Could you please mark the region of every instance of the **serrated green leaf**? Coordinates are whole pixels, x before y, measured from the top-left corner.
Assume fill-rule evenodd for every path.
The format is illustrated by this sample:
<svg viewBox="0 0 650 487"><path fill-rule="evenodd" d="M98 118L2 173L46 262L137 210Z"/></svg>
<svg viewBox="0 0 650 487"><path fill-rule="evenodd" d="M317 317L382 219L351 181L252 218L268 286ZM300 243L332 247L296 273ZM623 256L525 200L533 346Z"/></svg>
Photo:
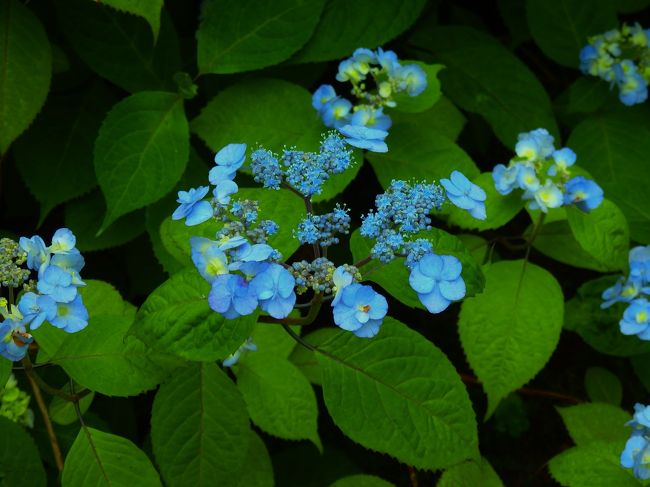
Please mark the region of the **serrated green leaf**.
<svg viewBox="0 0 650 487"><path fill-rule="evenodd" d="M570 435L578 447L597 441L616 443L623 445L630 434L630 428L624 425L630 420L630 414L616 406L603 403L587 403L569 407L557 408Z"/></svg>
<svg viewBox="0 0 650 487"><path fill-rule="evenodd" d="M419 126L424 126L429 127L431 132L435 132L448 138L453 141L457 139L461 132L466 122L466 118L463 114L448 98L443 95L430 109L417 113L410 113L394 111L390 114L394 124L400 124L408 123Z"/></svg>
<svg viewBox="0 0 650 487"><path fill-rule="evenodd" d="M252 421L264 432L286 440L310 440L320 449L320 441L317 430L317 419L318 411L315 395L311 385L304 375L288 360L267 352L249 353L240 360L234 370L237 377L237 385L245 400Z"/></svg>
<svg viewBox="0 0 650 487"><path fill-rule="evenodd" d="M342 478L331 484L330 487L393 487L395 485L379 477L363 474L358 474Z"/></svg>
<svg viewBox="0 0 650 487"><path fill-rule="evenodd" d="M446 470L441 477L436 486L437 487L474 487L478 486L485 487L503 487L502 481L489 463L485 458L481 458L479 463L473 461L461 463Z"/></svg>
<svg viewBox="0 0 650 487"><path fill-rule="evenodd" d="M527 0L526 5L527 21L533 38L544 53L550 58L562 65L573 68L578 68L580 63L579 58L580 51L587 43L588 37L601 33L615 27L618 23L615 13L615 4L606 0L598 0L590 2L584 2L580 0Z"/></svg>
<svg viewBox="0 0 650 487"><path fill-rule="evenodd" d="M271 2L257 2L253 0L246 0L233 3L226 0L214 0L205 4L202 10L202 20L197 33L197 54L200 73L213 73L222 74L253 70L277 64L287 59L306 43L317 25L325 0L278 0Z"/></svg>
<svg viewBox="0 0 650 487"><path fill-rule="evenodd" d="M0 50L0 107L0 155L5 154L11 144L31 123L41 108L48 94L51 75L51 50L47 36L39 20L23 3L16 0L1 0L0 5L0 46L4 46Z"/></svg>
<svg viewBox="0 0 650 487"><path fill-rule="evenodd" d="M565 451L551 459L548 465L551 476L559 483L564 486L571 487L638 487L639 483L633 476L631 469L623 469L620 464L620 455L623 450L625 443L615 443L595 442L584 446L578 446Z"/></svg>
<svg viewBox="0 0 650 487"><path fill-rule="evenodd" d="M144 452L139 449L130 441L122 437L107 433L88 427L82 427L66 458L61 482L64 487L82 487L128 485L136 485L144 487L156 487L162 485L158 474Z"/></svg>
<svg viewBox="0 0 650 487"><path fill-rule="evenodd" d="M614 114L597 114L585 120L575 127L567 143L578 155L580 164L592 174L598 184L602 187L607 198L619 206L627 218L632 239L641 242L650 241L650 210L647 204L647 192L645 188L650 184L650 172L638 169L645 166L650 147L650 120L645 112L624 113Z"/></svg>
<svg viewBox="0 0 650 487"><path fill-rule="evenodd" d="M630 241L627 220L619 208L609 200L605 199L599 207L586 213L573 206L566 207L568 222L574 236L583 249L601 264L605 271L627 270L628 264L628 256Z"/></svg>
<svg viewBox="0 0 650 487"><path fill-rule="evenodd" d="M43 487L47 485L45 473L39 452L31 436L19 425L4 417L0 417L0 473L2 477L2 483L7 486L18 487Z"/></svg>
<svg viewBox="0 0 650 487"><path fill-rule="evenodd" d="M416 96L411 96L404 92L395 94L394 99L396 103L395 110L408 113L419 113L429 109L434 106L441 96L440 82L437 76L439 71L445 68L439 64L429 64L417 61L402 60L400 64L404 65L413 64L419 66L425 72L427 79L427 85L424 91Z"/></svg>
<svg viewBox="0 0 650 487"><path fill-rule="evenodd" d="M390 150L385 154L369 152L365 155L370 162L377 177L384 188L388 187L393 179L436 180L449 176L453 170L459 170L470 178L478 175L479 171L475 164L463 150L447 137L431 131L427 126L418 126L408 123L393 126L386 141Z"/></svg>
<svg viewBox="0 0 650 487"><path fill-rule="evenodd" d="M264 443L260 437L251 430L250 437L249 448L245 462L239 474L234 478L234 487L274 487L274 482L273 467L270 456Z"/></svg>
<svg viewBox="0 0 650 487"><path fill-rule="evenodd" d="M251 333L252 340L259 352L284 359L289 357L296 346L296 341L280 326L273 324L257 322ZM300 328L296 326L291 326L296 333L300 334Z"/></svg>
<svg viewBox="0 0 650 487"><path fill-rule="evenodd" d="M153 450L164 479L168 486L204 486L227 485L239 474L246 461L249 447L250 430L244 402L239 392L227 375L214 364L194 364L176 372L171 379L160 387L153 404L151 424L151 433Z"/></svg>
<svg viewBox="0 0 650 487"><path fill-rule="evenodd" d="M149 10L153 11L161 0L148 1L112 0L105 2L92 2L88 0L60 0L56 3L59 20L64 32L78 55L94 72L129 92L133 93L144 90L176 90L172 78L175 73L181 70L181 61L177 37L172 21L164 11L162 17L158 8L158 18L160 22L160 35L156 42L144 20L135 16L117 11L106 5L110 2L119 3L141 11Z"/></svg>
<svg viewBox="0 0 650 487"><path fill-rule="evenodd" d="M498 262L485 268L486 285L482 295L467 299L462 303L459 321L459 332L463 349L470 365L476 373L488 396L487 417L492 414L501 399L530 380L543 368L557 345L562 327L564 310L564 300L561 288L555 278L547 271L529 262L519 260Z"/></svg>
<svg viewBox="0 0 650 487"><path fill-rule="evenodd" d="M466 27L440 27L433 29L427 27L415 32L412 41L415 45L426 50L431 60L445 65L446 69L439 74L447 96L462 108L468 111L480 114L490 124L496 135L506 147L513 147L519 133L544 126L554 136L558 136L558 130L547 93L532 72L516 57L493 38L479 31Z"/></svg>
<svg viewBox="0 0 650 487"><path fill-rule="evenodd" d="M194 268L189 268L175 274L151 293L139 310L131 332L152 348L164 351L192 361L209 361L222 360L238 349L249 335L256 321L256 314L230 320L215 312L209 307L207 299L211 287L198 273Z"/></svg>
<svg viewBox="0 0 650 487"><path fill-rule="evenodd" d="M160 29L161 17L161 11L163 7L163 0L102 0L103 3L121 11L128 13L144 18L149 24L153 34L154 42L156 41Z"/></svg>
<svg viewBox="0 0 650 487"><path fill-rule="evenodd" d="M189 156L189 131L184 112L182 99L177 94L162 92L141 92L126 98L113 107L101 126L95 145L94 164L98 181L107 202L107 212L101 227L103 231L120 216L159 200L174 187L184 172Z"/></svg>
<svg viewBox="0 0 650 487"><path fill-rule="evenodd" d="M369 48L374 48L380 46L399 35L415 22L426 2L422 0L407 0L396 2L389 0L357 0L353 2L342 0L330 0L314 33L305 46L292 58L292 62L305 62L326 61L350 56L355 49L361 46Z"/></svg>
<svg viewBox="0 0 650 487"><path fill-rule="evenodd" d="M49 416L54 423L61 425L67 425L75 423L78 421L78 417L77 412L73 403L58 396L54 396L48 407ZM96 394L92 392L82 398L78 403L81 414L83 414L88 410ZM68 393L67 386L64 391L64 392Z"/></svg>
<svg viewBox="0 0 650 487"><path fill-rule="evenodd" d="M592 402L601 402L611 404L615 406L620 406L622 399L622 385L617 376L605 368L599 367L591 367L587 369L585 376L585 388L589 397Z"/></svg>
<svg viewBox="0 0 650 487"><path fill-rule="evenodd" d="M318 358L323 369L323 392L326 406L335 423L349 437L367 448L391 455L401 461L417 468L440 469L477 456L477 437L474 413L466 391L453 366L439 349L415 332L393 318L386 318L377 336L370 340L359 338L348 332L342 332L318 348Z"/></svg>
<svg viewBox="0 0 650 487"><path fill-rule="evenodd" d="M303 346L296 346L289 357L289 360L297 366L312 384L322 385L322 372L320 364L314 352ZM339 329L335 327L327 327L318 329L304 336L303 340L312 345L317 347L329 340L339 333Z"/></svg>

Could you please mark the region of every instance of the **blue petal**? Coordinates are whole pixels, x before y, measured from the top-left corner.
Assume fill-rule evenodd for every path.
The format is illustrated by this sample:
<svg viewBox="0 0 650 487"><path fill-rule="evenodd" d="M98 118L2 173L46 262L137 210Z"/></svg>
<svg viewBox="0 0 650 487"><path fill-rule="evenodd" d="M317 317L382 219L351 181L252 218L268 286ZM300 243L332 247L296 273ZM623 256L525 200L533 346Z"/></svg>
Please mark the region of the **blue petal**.
<svg viewBox="0 0 650 487"><path fill-rule="evenodd" d="M443 296L442 295L438 286L436 286L431 293L423 294L417 294L422 304L426 307L428 311L435 314L443 311L450 305L450 301Z"/></svg>
<svg viewBox="0 0 650 487"><path fill-rule="evenodd" d="M370 320L357 330L353 330L353 332L357 337L366 338L370 338L375 336L378 334L380 327L382 323L382 320Z"/></svg>
<svg viewBox="0 0 650 487"><path fill-rule="evenodd" d="M419 267L414 267L411 272L409 276L409 284L413 290L418 293L422 293L426 294L432 291L434 287L436 282L434 278L424 275L419 269Z"/></svg>
<svg viewBox="0 0 650 487"><path fill-rule="evenodd" d="M459 278L452 281L440 281L439 286L440 292L443 297L451 301L457 301L461 299L465 296L466 292L466 287L463 278Z"/></svg>
<svg viewBox="0 0 650 487"><path fill-rule="evenodd" d="M457 279L461 275L462 269L462 263L455 257L446 255L441 257L443 265L441 272L439 273L440 279L448 281Z"/></svg>
<svg viewBox="0 0 650 487"><path fill-rule="evenodd" d="M184 223L188 226L192 226L197 225L206 221L210 219L214 214L212 206L209 201L200 201L193 206L187 217Z"/></svg>

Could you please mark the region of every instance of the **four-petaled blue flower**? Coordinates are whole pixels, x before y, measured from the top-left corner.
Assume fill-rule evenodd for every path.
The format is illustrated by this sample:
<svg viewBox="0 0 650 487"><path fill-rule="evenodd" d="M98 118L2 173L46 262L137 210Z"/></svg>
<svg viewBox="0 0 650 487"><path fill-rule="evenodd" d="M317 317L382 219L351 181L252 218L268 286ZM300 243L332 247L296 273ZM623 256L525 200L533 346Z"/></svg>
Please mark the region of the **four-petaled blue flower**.
<svg viewBox="0 0 650 487"><path fill-rule="evenodd" d="M65 303L57 303L57 312L53 319L49 321L54 326L63 330L69 333L73 333L81 330L86 327L88 323L89 315L87 310L83 303L80 295L77 295L71 302Z"/></svg>
<svg viewBox="0 0 650 487"><path fill-rule="evenodd" d="M363 126L350 125L346 125L338 129L346 138L346 142L352 146L368 150L372 152L377 152L381 153L389 151L387 145L384 140L389 133L384 130L374 129Z"/></svg>
<svg viewBox="0 0 650 487"><path fill-rule="evenodd" d="M27 252L27 265L30 270L38 271L43 264L48 264L50 257L43 240L40 236L34 236L31 238L21 237L19 240L19 245L23 251Z"/></svg>
<svg viewBox="0 0 650 487"><path fill-rule="evenodd" d="M650 245L645 246L638 246L631 249L629 253L630 276L634 279L639 279L645 282L650 282Z"/></svg>
<svg viewBox="0 0 650 487"><path fill-rule="evenodd" d="M573 178L566 183L564 200L565 204L574 204L580 209L585 212L595 209L602 203L604 196L602 188L596 183L581 176L578 176Z"/></svg>
<svg viewBox="0 0 650 487"><path fill-rule="evenodd" d="M72 279L72 275L56 265L49 265L41 272L39 272L39 279L37 285L38 291L42 294L51 296L54 301L62 303L71 302L77 295L77 289L73 284Z"/></svg>
<svg viewBox="0 0 650 487"><path fill-rule="evenodd" d="M294 291L295 283L294 277L282 265L276 264L269 264L267 268L256 275L249 284L256 295L261 309L267 312L274 318L279 319L287 317L294 307L296 300L296 295Z"/></svg>
<svg viewBox="0 0 650 487"><path fill-rule="evenodd" d="M250 285L242 276L234 274L223 274L217 276L212 282L212 286L208 298L208 303L213 310L221 314L226 318L231 319L250 314L254 312L258 305L258 300Z"/></svg>
<svg viewBox="0 0 650 487"><path fill-rule="evenodd" d="M382 321L386 314L388 309L388 305L386 300L383 296L376 292L369 286L357 283L353 283L344 287L337 296L336 303L332 302L334 321L336 325L345 330L352 331L357 337L368 338L375 336L379 331Z"/></svg>
<svg viewBox="0 0 650 487"><path fill-rule="evenodd" d="M409 284L416 292L422 304L432 313L439 313L443 311L454 301L460 300L465 296L466 290L465 283L461 275L462 265L456 257L445 255L441 256L433 253L427 253L412 268L409 278Z"/></svg>
<svg viewBox="0 0 650 487"><path fill-rule="evenodd" d="M72 231L67 228L59 228L54 234L52 238L52 245L48 248L49 252L55 254L66 253L76 251L75 247L76 243L76 238Z"/></svg>
<svg viewBox="0 0 650 487"><path fill-rule="evenodd" d="M440 182L445 189L449 199L455 206L468 211L475 219L486 220L486 215L485 202L487 197L484 190L471 182L468 178L458 171L453 171L449 179L441 179Z"/></svg>
<svg viewBox="0 0 650 487"><path fill-rule="evenodd" d="M31 330L37 329L45 320L52 322L57 313L57 302L48 295L38 295L32 292L28 292L23 295L20 300L17 307L24 317L23 324L30 325Z"/></svg>
<svg viewBox="0 0 650 487"><path fill-rule="evenodd" d="M643 340L650 340L650 303L644 298L640 298L631 302L631 303L624 312L623 317L619 323L621 332L625 335L636 335Z"/></svg>
<svg viewBox="0 0 650 487"><path fill-rule="evenodd" d="M211 184L216 186L221 182L225 180L233 180L238 169L244 164L246 155L246 144L228 144L219 151L215 156L214 161L216 165L210 170L208 178Z"/></svg>
<svg viewBox="0 0 650 487"><path fill-rule="evenodd" d="M646 437L642 435L633 435L627 441L624 450L620 456L621 467L633 469L633 473L636 478L643 480L650 479L650 443Z"/></svg>
<svg viewBox="0 0 650 487"><path fill-rule="evenodd" d="M193 226L204 222L210 219L214 213L212 206L209 201L202 200L209 191L209 186L202 186L198 188L193 188L188 191L178 191L178 195L177 202L181 204L172 215L172 220L179 220L185 218L185 222L187 226Z"/></svg>

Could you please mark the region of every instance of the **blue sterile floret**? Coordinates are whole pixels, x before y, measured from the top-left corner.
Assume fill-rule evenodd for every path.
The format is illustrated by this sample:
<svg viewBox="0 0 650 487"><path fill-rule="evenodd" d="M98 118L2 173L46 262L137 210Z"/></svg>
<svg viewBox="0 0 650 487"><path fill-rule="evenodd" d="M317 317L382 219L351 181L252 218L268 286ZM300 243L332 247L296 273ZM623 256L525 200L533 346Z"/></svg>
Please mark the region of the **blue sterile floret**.
<svg viewBox="0 0 650 487"><path fill-rule="evenodd" d="M336 325L345 330L351 331L357 336L365 338L369 338L376 335L379 331L382 321L386 314L388 309L388 305L386 300L383 296L376 292L369 286L356 283L352 283L343 287L337 295L337 300L332 303L334 320Z"/></svg>
<svg viewBox="0 0 650 487"><path fill-rule="evenodd" d="M440 256L432 252L424 255L416 264L412 266L409 281L411 288L415 290L421 303L432 313L439 313L445 310L452 301L460 300L465 296L466 290L465 283L461 275L462 265L456 257L445 255Z"/></svg>
<svg viewBox="0 0 650 487"><path fill-rule="evenodd" d="M632 432L620 457L620 463L623 468L632 469L635 478L645 480L650 478L650 407L637 403L634 407L635 412L632 419L625 424L632 428Z"/></svg>
<svg viewBox="0 0 650 487"><path fill-rule="evenodd" d="M180 205L172 215L172 220L179 220L185 218L186 225L191 226L197 225L210 219L213 215L213 209L209 202L202 199L209 193L209 186L199 186L201 187L191 189L187 191L178 191L178 196L177 201Z"/></svg>
<svg viewBox="0 0 650 487"><path fill-rule="evenodd" d="M453 171L451 175L450 179L441 179L440 182L445 189L449 200L457 207L468 211L472 217L481 220L485 220L487 216L486 213L485 203L487 196L484 190L478 186L470 182L468 178L458 171Z"/></svg>
<svg viewBox="0 0 650 487"><path fill-rule="evenodd" d="M255 275L250 284L251 289L257 298L261 309L269 313L272 317L280 319L289 315L295 305L296 299L296 295L294 291L295 283L295 279L289 271L279 264L270 264L261 272Z"/></svg>
<svg viewBox="0 0 650 487"><path fill-rule="evenodd" d="M582 211L588 212L601 205L603 198L603 191L595 182L580 176L571 178L570 168L576 163L576 155L574 151L566 147L555 150L553 138L547 130L541 128L528 132L519 134L515 149L516 156L506 166L502 164L495 166L492 174L497 192L503 195L507 195L517 188L523 190L522 198L528 202L528 208L532 210L538 209L545 213L552 209L567 205L574 205Z"/></svg>

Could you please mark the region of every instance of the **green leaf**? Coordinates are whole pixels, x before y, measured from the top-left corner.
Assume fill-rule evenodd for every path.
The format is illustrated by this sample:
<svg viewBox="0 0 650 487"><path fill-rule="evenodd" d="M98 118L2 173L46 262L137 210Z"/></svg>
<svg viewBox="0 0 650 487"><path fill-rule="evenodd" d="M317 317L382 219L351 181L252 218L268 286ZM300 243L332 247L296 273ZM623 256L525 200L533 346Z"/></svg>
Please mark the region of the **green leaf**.
<svg viewBox="0 0 650 487"><path fill-rule="evenodd" d="M322 369L314 352L306 347L300 346L296 346L289 357L292 363L297 366L312 384L322 385ZM314 346L319 346L332 338L339 333L339 329L335 327L321 328L310 333L303 337L306 342Z"/></svg>
<svg viewBox="0 0 650 487"><path fill-rule="evenodd" d="M611 404L615 406L620 406L622 399L622 385L617 376L605 368L599 367L591 367L587 369L585 377L585 388L589 397L592 402L601 402Z"/></svg>
<svg viewBox="0 0 650 487"><path fill-rule="evenodd" d="M193 267L176 273L151 293L139 310L131 331L150 347L170 353L189 360L198 361L212 361L225 359L241 345L249 335L256 321L256 314L230 320L215 312L209 307L207 299L211 287L198 273Z"/></svg>
<svg viewBox="0 0 650 487"><path fill-rule="evenodd" d="M244 401L236 387L223 371L213 364L194 364L176 372L169 381L161 385L153 404L151 424L151 435L154 454L166 484L170 486L204 486L227 485L238 476L247 459L249 448L250 429Z"/></svg>
<svg viewBox="0 0 650 487"><path fill-rule="evenodd" d="M391 455L400 461L421 469L440 469L477 456L477 437L474 413L466 391L453 366L442 352L420 335L392 318L386 318L378 335L371 340L359 338L348 332L342 332L318 348L318 358L323 369L323 392L326 406L336 425L350 438L367 448Z"/></svg>
<svg viewBox="0 0 650 487"><path fill-rule="evenodd" d="M64 210L64 218L65 226L71 229L77 237L77 246L80 251L85 252L102 250L122 245L134 239L145 231L145 215L144 210L138 210L119 217L112 225L99 235L97 235L101 224L100 215L106 214L106 205L104 199L99 191L94 191L89 194L67 203Z"/></svg>
<svg viewBox="0 0 650 487"><path fill-rule="evenodd" d="M472 182L485 190L487 197L485 204L487 216L486 220L479 220L474 218L465 210L450 205L449 218L448 222L453 225L456 225L464 229L472 229L480 231L499 228L507 223L511 220L523 209L524 204L520 193L514 192L506 196L499 194L496 190L491 172L479 174L477 177L472 178Z"/></svg>
<svg viewBox="0 0 650 487"><path fill-rule="evenodd" d="M472 296L482 291L485 280L480 266L458 238L441 230L435 228L429 231L422 232L416 237L428 239L433 245L433 251L440 255L452 255L459 259L463 267L461 275L466 285L466 297ZM377 261L373 261L361 269L364 278L377 283L397 299L408 306L424 309L417 295L408 284L409 270L404 264L404 258L397 258L387 264L383 264ZM362 237L357 229L352 234L350 241L350 246L355 262L370 256L373 243L368 239Z"/></svg>
<svg viewBox="0 0 650 487"><path fill-rule="evenodd" d="M14 487L43 487L47 485L46 478L39 452L31 436L18 424L4 417L0 417L0 474L3 485Z"/></svg>
<svg viewBox="0 0 650 487"><path fill-rule="evenodd" d="M283 359L288 358L296 346L296 341L280 326L274 326L273 324L257 322L251 333L252 340L259 352L279 358ZM295 332L299 334L300 328L296 326L292 326Z"/></svg>
<svg viewBox="0 0 650 487"><path fill-rule="evenodd" d="M587 445L595 441L614 442L623 445L630 434L630 428L624 425L630 420L630 414L616 406L603 403L586 403L569 407L557 408L570 435L577 446Z"/></svg>
<svg viewBox="0 0 650 487"><path fill-rule="evenodd" d="M181 70L181 60L177 36L171 19L163 12L162 19L158 8L158 17L160 21L160 35L156 42L149 29L143 19L117 11L103 4L111 2L127 5L133 9L146 10L155 10L161 0L146 1L114 0L107 2L92 2L88 0L60 0L56 2L59 21L65 34L78 55L94 72L129 92L133 93L144 90L176 90L172 77L175 73Z"/></svg>
<svg viewBox="0 0 650 487"><path fill-rule="evenodd" d="M580 77L573 83L559 96L554 100L554 104L562 115L566 116L596 112L605 104L610 97L615 97L614 92L610 91L606 82L600 79L592 77ZM617 99L615 103L620 103Z"/></svg>
<svg viewBox="0 0 650 487"><path fill-rule="evenodd" d="M128 485L135 485L145 487L162 485L158 474L144 452L136 447L132 442L122 437L107 433L88 427L82 427L79 432L66 458L61 482L64 487L82 487Z"/></svg>
<svg viewBox="0 0 650 487"><path fill-rule="evenodd" d="M482 383L488 397L487 417L492 414L501 399L533 378L544 366L553 352L558 342L563 322L564 300L561 288L555 278L549 272L529 262L519 260L498 262L485 268L486 285L482 294L466 300L462 303L459 321L459 331L462 345L469 363Z"/></svg>
<svg viewBox="0 0 650 487"><path fill-rule="evenodd" d="M620 455L624 447L624 443L613 443L595 442L585 446L574 447L561 453L550 460L548 467L552 477L561 485L573 487L639 487L639 483L633 476L632 470L622 468L620 464Z"/></svg>
<svg viewBox="0 0 650 487"><path fill-rule="evenodd" d="M331 484L330 487L394 487L394 484L382 479L382 478L371 475L362 474L358 474L342 478Z"/></svg>
<svg viewBox="0 0 650 487"><path fill-rule="evenodd" d="M422 93L414 97L409 95L405 92L395 94L394 99L397 105L394 110L409 113L418 113L429 109L434 106L441 96L440 82L437 76L439 71L445 68L439 64L429 64L422 62L405 60L399 62L403 65L414 64L422 68L426 75L427 79L427 87Z"/></svg>
<svg viewBox="0 0 650 487"><path fill-rule="evenodd" d="M606 271L626 270L628 266L628 256L630 240L629 235L629 228L625 217L619 208L613 203L605 198L599 207L586 213L571 205L566 209L568 222L574 236L583 249L598 261Z"/></svg>
<svg viewBox="0 0 650 487"><path fill-rule="evenodd" d="M132 321L129 316L109 315L102 315L92 318L86 328L74 334L69 334L49 360L63 367L67 374L80 384L92 390L106 395L131 396L156 387L175 368L179 365L179 361L168 355L164 355L150 350L140 341L134 337L126 335Z"/></svg>
<svg viewBox="0 0 650 487"><path fill-rule="evenodd" d="M239 474L232 479L234 487L274 487L274 480L273 467L270 456L262 439L255 433L251 430L250 437L249 448L245 462Z"/></svg>
<svg viewBox="0 0 650 487"><path fill-rule="evenodd" d="M358 0L351 2L344 0L330 0L314 33L305 46L292 58L292 62L305 62L326 61L350 56L354 50L360 46L374 48L383 45L403 32L416 21L426 2L422 0L407 0L396 2L389 0Z"/></svg>
<svg viewBox="0 0 650 487"><path fill-rule="evenodd" d="M98 181L107 202L107 211L101 230L105 229L120 216L158 200L171 190L182 175L189 157L189 131L183 108L183 101L177 94L162 92L141 92L126 98L113 107L101 126L95 145L94 165Z"/></svg>
<svg viewBox="0 0 650 487"><path fill-rule="evenodd" d="M428 27L417 31L412 40L414 44L430 53L431 60L443 63L447 67L439 74L446 94L463 109L483 116L506 147L513 147L519 133L543 126L555 136L559 135L547 93L535 76L518 58L493 38L479 31L465 27L441 27L433 29Z"/></svg>
<svg viewBox="0 0 650 487"><path fill-rule="evenodd" d="M318 411L315 394L310 383L297 367L288 360L268 352L249 353L241 359L234 370L237 377L237 385L245 400L252 421L264 432L286 440L310 440L321 450L321 445L317 430L317 419Z"/></svg>
<svg viewBox="0 0 650 487"><path fill-rule="evenodd" d="M41 108L48 94L51 75L51 50L47 36L39 20L23 3L16 0L1 0L0 5L0 47L0 64L2 68L0 72L0 155L5 154L10 145L31 123Z"/></svg>
<svg viewBox="0 0 650 487"><path fill-rule="evenodd" d="M598 0L590 2L584 2L580 0L527 0L526 5L527 20L532 35L535 41L544 53L550 58L560 64L572 68L579 68L579 52L586 44L589 36L599 34L616 26L618 24L614 8L615 4L606 0Z"/></svg>
<svg viewBox="0 0 650 487"><path fill-rule="evenodd" d="M163 0L104 0L101 2L118 10L144 18L150 25L153 35L154 41L157 39L160 28L161 16L161 11L163 7Z"/></svg>
<svg viewBox="0 0 650 487"><path fill-rule="evenodd" d="M36 121L15 144L13 152L18 170L30 191L41 204L40 224L51 210L59 204L86 193L96 185L95 173L92 163L93 146L101 123L110 106L111 100L106 90L100 89L98 85L85 92L77 95L60 95L51 97Z"/></svg>
<svg viewBox="0 0 650 487"><path fill-rule="evenodd" d="M75 423L78 421L78 416L75 407L73 403L55 395L50 403L48 410L51 420L55 423L61 425L67 425ZM96 393L92 392L82 398L79 402L79 406L81 414L84 414L90 406ZM64 392L69 392L68 388L64 386Z"/></svg>
<svg viewBox="0 0 650 487"><path fill-rule="evenodd" d="M431 128L431 131L445 136L454 142L458 138L466 122L465 116L448 98L443 95L430 109L417 113L410 113L395 111L391 113L391 117L395 125L399 124L408 123L419 126L423 125Z"/></svg>
<svg viewBox="0 0 650 487"><path fill-rule="evenodd" d="M385 154L369 152L365 155L370 162L377 177L384 188L388 187L393 179L409 179L430 181L448 177L453 170L459 170L469 178L478 175L479 171L475 164L463 150L447 137L431 131L427 126L418 126L407 123L393 126L386 140L390 150Z"/></svg>
<svg viewBox="0 0 650 487"><path fill-rule="evenodd" d="M284 146L294 146L299 150L317 151L322 133L328 130L322 124L317 113L311 106L311 94L302 87L286 81L269 79L255 79L236 84L225 89L212 99L202 110L199 116L192 120L191 130L202 139L212 151L216 152L229 143L246 143L251 150L259 145L275 152L280 152Z"/></svg>
<svg viewBox="0 0 650 487"><path fill-rule="evenodd" d="M473 461L461 463L446 470L438 482L436 487L474 487L478 486L485 487L503 487L502 481L489 463L485 458L481 458L479 463Z"/></svg>
<svg viewBox="0 0 650 487"><path fill-rule="evenodd" d="M647 188L650 183L650 172L638 169L646 164L647 155L650 151L650 120L645 112L626 112L616 114L599 114L586 119L574 129L567 143L578 155L578 162L592 174L598 184L602 187L607 198L619 206L627 218L632 239L641 242L650 241L650 210L647 204Z"/></svg>
<svg viewBox="0 0 650 487"><path fill-rule="evenodd" d="M200 73L210 73L225 74L257 69L277 64L287 59L307 43L317 24L326 0L278 0L271 2L261 3L250 0L232 3L226 0L213 0L202 7L202 20L197 33L197 54Z"/></svg>

